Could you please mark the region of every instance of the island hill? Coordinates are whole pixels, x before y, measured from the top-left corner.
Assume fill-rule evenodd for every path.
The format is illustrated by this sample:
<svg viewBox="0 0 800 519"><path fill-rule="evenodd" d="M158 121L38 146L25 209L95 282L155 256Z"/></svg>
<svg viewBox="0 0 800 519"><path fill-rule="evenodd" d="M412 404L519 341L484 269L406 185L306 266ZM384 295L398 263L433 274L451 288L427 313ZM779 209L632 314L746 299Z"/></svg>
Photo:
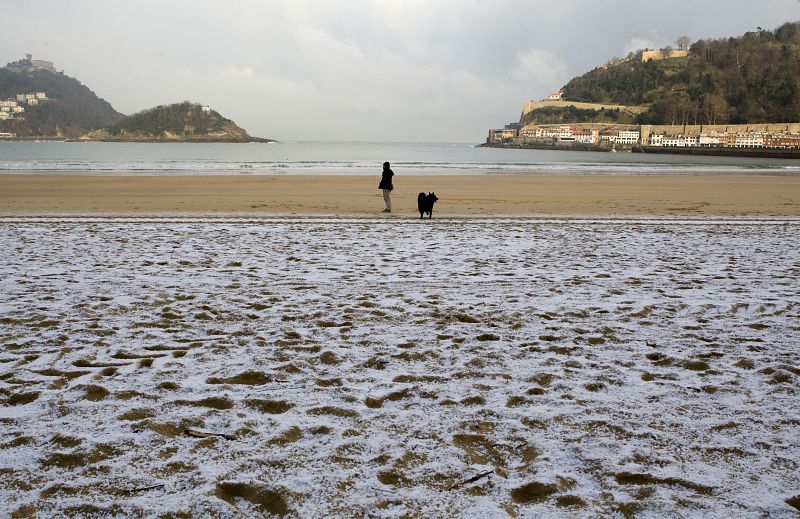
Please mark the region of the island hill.
<svg viewBox="0 0 800 519"><path fill-rule="evenodd" d="M80 137L80 141L126 142L187 142L216 143L271 142L273 140L252 137L243 129L208 106L185 101L185 102L152 108L127 117L108 127L90 132Z"/></svg>
<svg viewBox="0 0 800 519"><path fill-rule="evenodd" d="M633 52L623 59L615 59L571 80L558 91L539 101L525 102L520 120L488 133L487 145L591 150L634 149L639 151L779 156L798 156L800 152L800 22L792 22L771 30L758 29L738 37L693 42L687 37L678 38L677 47Z"/></svg>
<svg viewBox="0 0 800 519"><path fill-rule="evenodd" d="M57 70L52 62L33 58L30 53L25 58L8 64L0 69L0 139L9 140L32 139L152 142L272 142L272 140L252 137L246 131L207 106L186 102L153 108L127 117L115 110L111 105L77 80Z"/></svg>

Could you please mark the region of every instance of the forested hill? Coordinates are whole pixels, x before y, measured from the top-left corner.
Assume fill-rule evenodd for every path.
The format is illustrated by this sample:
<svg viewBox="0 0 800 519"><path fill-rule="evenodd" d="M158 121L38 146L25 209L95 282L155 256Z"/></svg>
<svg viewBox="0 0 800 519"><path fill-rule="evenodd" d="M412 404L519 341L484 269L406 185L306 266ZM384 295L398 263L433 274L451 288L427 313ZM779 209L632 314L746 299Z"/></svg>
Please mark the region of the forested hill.
<svg viewBox="0 0 800 519"><path fill-rule="evenodd" d="M75 79L54 70L34 70L20 62L10 64L0 69L0 100L15 99L16 95L37 92L44 92L49 100L34 106L23 104L24 112L12 120L0 120L0 132L14 132L19 137L52 137L75 138L89 131L113 124L124 117L106 101L100 98L91 90Z"/></svg>
<svg viewBox="0 0 800 519"><path fill-rule="evenodd" d="M637 54L572 79L564 88L564 100L571 101L651 106L649 110L638 117L638 122L644 124L713 124L800 121L800 22L785 24L772 31L759 29L739 37L715 40L699 40L690 46L688 57L655 60L643 62Z"/></svg>
<svg viewBox="0 0 800 519"><path fill-rule="evenodd" d="M152 108L130 116L109 127L88 133L81 140L162 142L242 142L269 141L269 139L260 139L252 137L232 121L223 117L217 112L201 105L185 101L185 102Z"/></svg>

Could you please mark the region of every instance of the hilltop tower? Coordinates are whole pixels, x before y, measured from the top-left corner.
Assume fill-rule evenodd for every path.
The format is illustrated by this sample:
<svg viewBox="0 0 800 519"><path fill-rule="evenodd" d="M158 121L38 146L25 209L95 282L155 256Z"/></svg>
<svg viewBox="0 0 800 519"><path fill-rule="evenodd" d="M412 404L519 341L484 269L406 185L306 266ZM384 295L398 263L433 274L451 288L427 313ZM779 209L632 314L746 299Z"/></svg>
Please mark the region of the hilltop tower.
<svg viewBox="0 0 800 519"><path fill-rule="evenodd" d="M55 71L53 63L49 61L43 60L32 60L32 53L26 53L26 57L24 61L25 65L31 69L38 70L42 70Z"/></svg>

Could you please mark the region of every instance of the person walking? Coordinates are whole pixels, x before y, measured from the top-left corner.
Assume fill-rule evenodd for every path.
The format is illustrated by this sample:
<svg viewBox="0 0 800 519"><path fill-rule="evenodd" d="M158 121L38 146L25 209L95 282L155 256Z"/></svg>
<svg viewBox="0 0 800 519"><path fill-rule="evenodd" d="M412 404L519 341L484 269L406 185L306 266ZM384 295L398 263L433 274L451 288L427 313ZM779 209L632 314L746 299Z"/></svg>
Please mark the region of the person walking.
<svg viewBox="0 0 800 519"><path fill-rule="evenodd" d="M378 187L382 190L386 208L382 211L385 213L391 213L392 206L391 199L391 192L393 189L393 185L392 178L394 174L390 167L390 162L384 162L383 165L382 177Z"/></svg>

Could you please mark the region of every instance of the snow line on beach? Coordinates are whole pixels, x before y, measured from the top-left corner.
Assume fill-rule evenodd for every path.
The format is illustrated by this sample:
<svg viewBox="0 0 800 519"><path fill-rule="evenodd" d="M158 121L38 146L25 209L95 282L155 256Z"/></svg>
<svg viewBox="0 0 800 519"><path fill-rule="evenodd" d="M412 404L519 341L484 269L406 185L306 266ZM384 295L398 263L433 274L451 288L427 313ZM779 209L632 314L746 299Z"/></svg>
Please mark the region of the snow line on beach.
<svg viewBox="0 0 800 519"><path fill-rule="evenodd" d="M3 218L0 228L0 413L3 435L0 445L0 516L20 512L50 516L156 516L169 513L224 517L271 514L310 517L397 517L614 516L795 517L792 498L800 492L800 397L800 240L796 220L453 219L386 225L359 218L203 218Z"/></svg>

